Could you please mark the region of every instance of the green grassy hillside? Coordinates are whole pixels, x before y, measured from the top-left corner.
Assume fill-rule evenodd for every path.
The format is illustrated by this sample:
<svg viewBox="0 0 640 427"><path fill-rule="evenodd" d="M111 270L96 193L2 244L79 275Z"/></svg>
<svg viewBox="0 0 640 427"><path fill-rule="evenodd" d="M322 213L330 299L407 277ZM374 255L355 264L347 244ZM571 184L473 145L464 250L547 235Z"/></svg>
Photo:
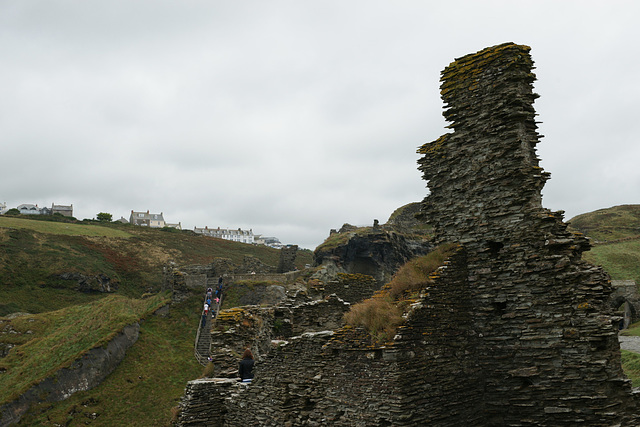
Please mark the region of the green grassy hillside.
<svg viewBox="0 0 640 427"><path fill-rule="evenodd" d="M34 407L20 421L21 426L50 425L81 426L87 425L104 426L168 426L172 415L172 408L176 407L188 381L201 377L203 369L196 361L193 355L193 348L201 303L199 295L172 307L168 317L149 316L142 322L138 341L129 349L123 362L97 388L76 393L66 400L50 404L41 404Z"/></svg>
<svg viewBox="0 0 640 427"><path fill-rule="evenodd" d="M75 360L93 348L106 344L127 325L136 322L170 301L169 295L159 294L152 298L138 300L115 295L111 295L88 304L71 306L63 309L40 314L19 316L11 319L0 318L3 333L0 337L0 342L15 345L8 355L0 360L0 403L6 403L16 398L35 384L52 375L61 368L70 366Z"/></svg>
<svg viewBox="0 0 640 427"><path fill-rule="evenodd" d="M202 236L188 231L181 232L173 229L152 229L116 223L106 224L70 224L0 216L0 316L19 311L37 313L60 309L73 304L84 304L101 296L76 292L76 282L60 279L60 274L67 272L79 273L89 276L104 274L118 285L117 293L131 297L138 297L144 293L159 291L162 281L162 267L171 260L179 265L211 263L217 257L228 258L239 265L245 255L252 255L268 265L277 266L280 254L279 250ZM298 251L297 263L299 269L312 262L311 251ZM56 298L50 298L51 292L55 292Z"/></svg>
<svg viewBox="0 0 640 427"><path fill-rule="evenodd" d="M610 242L628 238L640 238L640 205L621 205L576 216L570 220L572 228L590 237L596 242Z"/></svg>
<svg viewBox="0 0 640 427"><path fill-rule="evenodd" d="M640 284L640 205L623 205L606 209L602 209L574 217L569 221L571 229L582 233L591 238L593 248L583 255L584 259L594 264L603 266L614 280L634 280Z"/></svg>
<svg viewBox="0 0 640 427"><path fill-rule="evenodd" d="M128 351L124 361L101 385L92 390L76 393L65 401L34 406L21 421L20 425L86 425L129 426L166 425L188 381L200 376L202 369L193 356L193 346L201 308L201 295L194 295L181 303L172 305L167 317L151 315L154 310L168 301L168 295L158 294L162 283L162 268L169 261L182 265L211 263L217 257L227 258L239 265L247 254L269 265L278 266L280 251L262 246L255 246L197 235L189 231L144 228L116 223L69 223L0 216L0 316L18 312L32 313L13 318L0 317L0 350L8 344L15 345L0 362L0 404L10 400L90 349L103 344L121 330L124 325L141 320L140 338ZM61 279L60 274L70 272L91 276L106 274L117 287L115 294L79 292L75 281ZM299 251L296 264L300 268L313 261L311 251ZM144 295L156 295L150 298L139 299Z"/></svg>

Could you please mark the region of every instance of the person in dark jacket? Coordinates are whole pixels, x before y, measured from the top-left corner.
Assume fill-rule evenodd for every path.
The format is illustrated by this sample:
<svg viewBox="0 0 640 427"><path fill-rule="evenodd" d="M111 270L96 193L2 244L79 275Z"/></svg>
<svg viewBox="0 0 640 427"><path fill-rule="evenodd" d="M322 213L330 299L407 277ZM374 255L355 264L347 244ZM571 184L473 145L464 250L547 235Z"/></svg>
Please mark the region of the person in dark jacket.
<svg viewBox="0 0 640 427"><path fill-rule="evenodd" d="M243 382L248 382L252 380L254 376L253 371L254 363L254 359L251 351L247 348L244 352L242 359L239 364L238 375Z"/></svg>

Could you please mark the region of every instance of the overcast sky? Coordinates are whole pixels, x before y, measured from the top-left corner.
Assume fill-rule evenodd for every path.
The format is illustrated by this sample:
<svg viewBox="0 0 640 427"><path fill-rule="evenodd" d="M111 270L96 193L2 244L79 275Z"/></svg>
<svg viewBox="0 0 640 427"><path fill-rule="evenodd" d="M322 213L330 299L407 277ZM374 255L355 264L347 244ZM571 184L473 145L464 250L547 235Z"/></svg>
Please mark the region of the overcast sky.
<svg viewBox="0 0 640 427"><path fill-rule="evenodd" d="M212 227L243 228L312 250L341 224L370 225L377 218L383 224L397 207L422 199L428 193L416 166L416 148L446 132L439 92L440 72L454 59L503 42L529 45L536 69L535 91L542 96L535 102L543 138L537 149L544 169L552 174L543 192L544 207L566 211L566 218L613 205L640 203L640 70L640 1L409 1L340 0L250 1L114 1L0 0L0 201L11 207L27 202L44 206L73 204L76 218L94 218L99 211L128 218L131 210L163 212L166 222L181 222L183 228Z"/></svg>

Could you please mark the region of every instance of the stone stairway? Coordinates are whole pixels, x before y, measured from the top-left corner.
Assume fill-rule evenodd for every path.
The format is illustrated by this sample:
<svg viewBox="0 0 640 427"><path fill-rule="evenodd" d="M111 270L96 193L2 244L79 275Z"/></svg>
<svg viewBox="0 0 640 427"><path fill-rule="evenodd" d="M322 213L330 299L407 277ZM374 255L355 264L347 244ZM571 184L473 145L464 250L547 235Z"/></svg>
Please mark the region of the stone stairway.
<svg viewBox="0 0 640 427"><path fill-rule="evenodd" d="M204 366L208 363L210 354L211 336L210 332L215 323L217 317L222 303L222 299L221 297L218 303L213 302L209 313L206 317L204 324L203 324L201 315L199 320L195 343L194 355L199 363ZM204 311L200 314L204 315Z"/></svg>

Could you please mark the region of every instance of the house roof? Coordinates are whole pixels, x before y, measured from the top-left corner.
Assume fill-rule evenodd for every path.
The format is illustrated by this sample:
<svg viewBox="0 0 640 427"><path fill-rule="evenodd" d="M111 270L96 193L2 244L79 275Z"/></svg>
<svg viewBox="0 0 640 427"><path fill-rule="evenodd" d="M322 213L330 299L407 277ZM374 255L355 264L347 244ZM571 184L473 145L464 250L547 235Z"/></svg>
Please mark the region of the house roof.
<svg viewBox="0 0 640 427"><path fill-rule="evenodd" d="M164 221L163 214L162 212L159 214L150 213L149 211L143 212L137 212L132 210L131 212L131 216L136 219L149 220L155 220Z"/></svg>
<svg viewBox="0 0 640 427"><path fill-rule="evenodd" d="M30 204L22 204L17 207L18 210L38 210L40 209L36 206L38 205Z"/></svg>

